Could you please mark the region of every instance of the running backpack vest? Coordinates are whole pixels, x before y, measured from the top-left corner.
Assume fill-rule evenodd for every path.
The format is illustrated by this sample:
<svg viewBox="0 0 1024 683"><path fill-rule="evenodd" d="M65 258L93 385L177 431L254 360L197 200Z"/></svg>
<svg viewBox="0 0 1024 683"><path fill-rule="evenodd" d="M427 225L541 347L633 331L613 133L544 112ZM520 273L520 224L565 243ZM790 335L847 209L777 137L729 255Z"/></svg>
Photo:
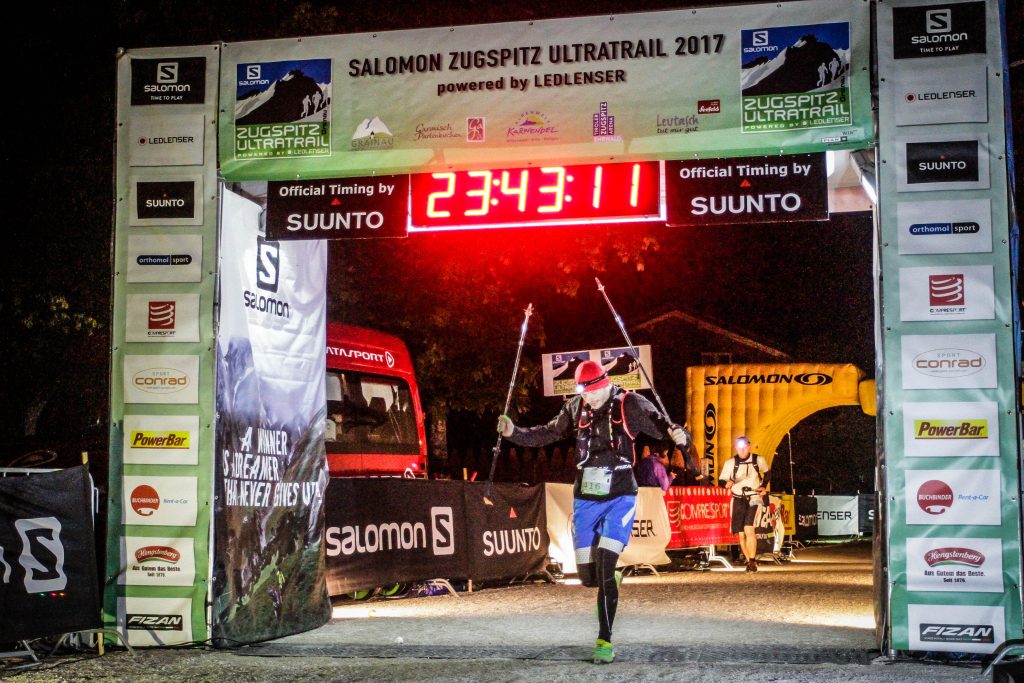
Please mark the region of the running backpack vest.
<svg viewBox="0 0 1024 683"><path fill-rule="evenodd" d="M631 392L623 391L612 397L612 405L607 413L609 422L608 432L612 438L611 448L618 454L619 458L635 465L634 439L635 435L630 431L625 418L624 403L625 397ZM577 422L577 437L576 460L577 469L590 458L590 450L593 427L593 410L586 402L581 400L581 407Z"/></svg>

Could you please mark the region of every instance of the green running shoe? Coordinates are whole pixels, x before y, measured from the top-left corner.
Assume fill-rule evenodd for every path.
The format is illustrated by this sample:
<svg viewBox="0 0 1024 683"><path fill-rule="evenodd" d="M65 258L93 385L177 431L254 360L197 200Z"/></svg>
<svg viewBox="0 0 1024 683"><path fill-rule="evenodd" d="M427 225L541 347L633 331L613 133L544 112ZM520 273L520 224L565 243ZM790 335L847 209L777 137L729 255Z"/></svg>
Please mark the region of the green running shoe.
<svg viewBox="0 0 1024 683"><path fill-rule="evenodd" d="M596 642L592 657L593 664L608 664L613 662L615 658L614 650L611 643L599 638Z"/></svg>

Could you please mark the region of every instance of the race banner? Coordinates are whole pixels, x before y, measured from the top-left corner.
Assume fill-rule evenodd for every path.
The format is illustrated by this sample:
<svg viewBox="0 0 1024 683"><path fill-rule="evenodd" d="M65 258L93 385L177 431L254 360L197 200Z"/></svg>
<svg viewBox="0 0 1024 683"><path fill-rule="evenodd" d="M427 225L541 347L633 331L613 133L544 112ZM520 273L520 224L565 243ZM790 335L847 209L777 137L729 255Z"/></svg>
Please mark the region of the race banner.
<svg viewBox="0 0 1024 683"><path fill-rule="evenodd" d="M666 494L665 501L672 532L668 548L673 549L715 545L725 545L735 543L735 535L730 533L731 509L731 495L724 488L704 486L702 487L671 487Z"/></svg>
<svg viewBox="0 0 1024 683"><path fill-rule="evenodd" d="M469 578L471 549L467 541L467 520L463 482L393 478L331 478L327 487L325 548L328 591L333 596L364 589L440 577L455 579ZM513 508L504 508L506 518Z"/></svg>
<svg viewBox="0 0 1024 683"><path fill-rule="evenodd" d="M101 627L97 572L97 562L93 529L92 485L86 465L55 472L0 478L0 615L0 642L13 642Z"/></svg>
<svg viewBox="0 0 1024 683"><path fill-rule="evenodd" d="M259 234L261 206L227 190L223 196L220 238L221 268L216 402L218 415L215 446L216 477L214 502L215 562L212 617L214 644L234 645L270 639L319 627L331 614L323 568L323 498L328 478L324 443L325 401L326 246L321 242L273 242Z"/></svg>
<svg viewBox="0 0 1024 683"><path fill-rule="evenodd" d="M484 498L485 484L481 482L463 482L464 507L469 554L469 577L475 580L483 580L526 576L544 568L548 554L548 536L542 487L508 484L492 485L488 505Z"/></svg>
<svg viewBox="0 0 1024 683"><path fill-rule="evenodd" d="M221 170L227 180L316 178L441 171L454 167L518 167L529 163L584 164L615 157L644 160L772 155L870 147L873 140L870 82L870 3L841 0L810 0L793 2L554 19L234 43L222 45L219 133Z"/></svg>

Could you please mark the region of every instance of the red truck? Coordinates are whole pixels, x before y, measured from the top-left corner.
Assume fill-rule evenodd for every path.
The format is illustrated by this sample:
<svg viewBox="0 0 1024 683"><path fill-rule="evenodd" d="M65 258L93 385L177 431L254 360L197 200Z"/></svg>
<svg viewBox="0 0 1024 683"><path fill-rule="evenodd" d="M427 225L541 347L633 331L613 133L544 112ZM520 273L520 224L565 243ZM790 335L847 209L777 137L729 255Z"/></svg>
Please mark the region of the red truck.
<svg viewBox="0 0 1024 683"><path fill-rule="evenodd" d="M370 476L401 476L409 478L424 478L428 475L424 418L411 357L404 342L397 337L378 331L329 321L327 328L326 359L326 388L327 418L325 440L330 477Z"/></svg>

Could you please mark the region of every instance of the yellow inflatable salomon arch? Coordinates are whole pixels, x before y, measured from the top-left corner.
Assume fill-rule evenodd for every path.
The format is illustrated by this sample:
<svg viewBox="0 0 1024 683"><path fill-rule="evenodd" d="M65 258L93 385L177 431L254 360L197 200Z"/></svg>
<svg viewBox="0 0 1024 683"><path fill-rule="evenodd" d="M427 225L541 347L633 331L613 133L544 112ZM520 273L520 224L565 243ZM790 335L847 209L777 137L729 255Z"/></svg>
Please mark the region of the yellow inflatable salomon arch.
<svg viewBox="0 0 1024 683"><path fill-rule="evenodd" d="M778 446L785 434L802 419L818 411L835 406L860 406L864 413L874 416L876 405L875 383L873 379L864 380L862 371L852 364L738 364L688 367L687 372L687 414L698 456L704 458L712 482L716 482L723 462L733 455L733 440L743 434L751 441L752 451L761 454L770 465Z"/></svg>

